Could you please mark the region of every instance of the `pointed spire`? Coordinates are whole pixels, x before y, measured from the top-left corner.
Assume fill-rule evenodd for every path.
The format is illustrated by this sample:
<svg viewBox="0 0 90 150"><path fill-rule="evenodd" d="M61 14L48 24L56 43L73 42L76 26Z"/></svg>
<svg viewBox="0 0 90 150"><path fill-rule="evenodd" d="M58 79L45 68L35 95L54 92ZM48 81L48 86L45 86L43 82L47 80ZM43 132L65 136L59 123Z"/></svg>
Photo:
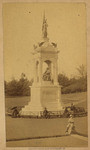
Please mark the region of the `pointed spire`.
<svg viewBox="0 0 90 150"><path fill-rule="evenodd" d="M47 19L45 17L45 10L44 13L43 18L42 31L42 35L43 39L47 39L47 26L48 28Z"/></svg>

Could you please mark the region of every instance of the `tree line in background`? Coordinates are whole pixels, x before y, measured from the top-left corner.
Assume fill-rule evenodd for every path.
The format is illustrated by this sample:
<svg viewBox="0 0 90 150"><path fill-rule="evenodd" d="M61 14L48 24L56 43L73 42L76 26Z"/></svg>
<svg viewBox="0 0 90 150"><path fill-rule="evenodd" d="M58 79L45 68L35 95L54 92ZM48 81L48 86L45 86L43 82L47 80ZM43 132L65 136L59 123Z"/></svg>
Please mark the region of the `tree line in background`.
<svg viewBox="0 0 90 150"><path fill-rule="evenodd" d="M69 79L65 74L59 74L58 77L58 81L62 88L61 87L62 94L72 93L77 92L83 92L87 91L87 73L84 65L82 65L77 68L78 73L78 77L77 78L75 77ZM8 96L29 96L31 94L30 91L30 86L32 86L33 80L32 78L30 82L26 77L24 73L23 74L22 72L21 77L19 80L13 79L9 82L6 82L5 80L5 95Z"/></svg>
<svg viewBox="0 0 90 150"><path fill-rule="evenodd" d="M32 86L33 80L32 78L30 82L26 77L24 73L22 73L21 76L22 77L18 80L17 80L13 78L10 82L6 82L5 80L5 95L8 96L29 96L30 94L30 86Z"/></svg>
<svg viewBox="0 0 90 150"><path fill-rule="evenodd" d="M78 74L78 75L79 76L75 77L69 79L66 75L62 74L59 74L58 77L58 81L61 86L62 84L62 92L63 94L72 93L79 92L83 92L87 91L87 74L86 67L83 65L82 65L77 68Z"/></svg>

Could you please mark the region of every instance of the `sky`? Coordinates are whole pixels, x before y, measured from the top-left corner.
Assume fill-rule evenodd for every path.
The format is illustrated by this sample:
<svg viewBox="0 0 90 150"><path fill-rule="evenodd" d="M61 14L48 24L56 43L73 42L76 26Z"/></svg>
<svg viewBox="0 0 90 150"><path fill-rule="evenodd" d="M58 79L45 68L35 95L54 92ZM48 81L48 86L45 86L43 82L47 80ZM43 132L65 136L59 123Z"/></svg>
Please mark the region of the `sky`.
<svg viewBox="0 0 90 150"><path fill-rule="evenodd" d="M3 6L3 35L4 63L4 77L7 82L13 78L19 79L21 74L21 73L25 73L28 79L34 78L33 77L34 68L33 65L33 57L32 53L33 49L33 45L38 43L38 42L42 41L42 30L43 14L45 10L45 15L47 19L48 27L48 36L51 42L53 42L57 43L57 47L60 52L58 55L58 73L63 73L70 77L76 76L78 72L76 68L83 64L86 66L86 8L84 3L57 3L53 2L55 3L4 3Z"/></svg>

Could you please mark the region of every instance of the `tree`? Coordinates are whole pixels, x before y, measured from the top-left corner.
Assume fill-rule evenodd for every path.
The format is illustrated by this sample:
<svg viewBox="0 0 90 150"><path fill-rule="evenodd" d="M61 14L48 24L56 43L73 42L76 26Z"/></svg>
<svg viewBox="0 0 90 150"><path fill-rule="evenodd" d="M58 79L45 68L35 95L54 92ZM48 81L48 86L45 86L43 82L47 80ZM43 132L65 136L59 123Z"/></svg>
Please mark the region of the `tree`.
<svg viewBox="0 0 90 150"><path fill-rule="evenodd" d="M21 76L22 77L18 80L17 80L13 78L10 82L6 82L5 80L5 95L8 96L29 96L30 94L30 86L31 86L33 82L32 78L31 81L29 81L24 73L22 73Z"/></svg>
<svg viewBox="0 0 90 150"><path fill-rule="evenodd" d="M11 96L16 96L17 94L18 88L17 87L18 81L14 79L13 80L9 82L5 82L5 94Z"/></svg>
<svg viewBox="0 0 90 150"><path fill-rule="evenodd" d="M69 78L64 74L59 74L58 77L58 81L60 85L64 86L68 86L69 84Z"/></svg>
<svg viewBox="0 0 90 150"><path fill-rule="evenodd" d="M30 95L30 87L28 87L32 84L31 83L26 77L25 74L21 74L21 77L18 83L18 90L19 88L18 94L24 96L26 96Z"/></svg>
<svg viewBox="0 0 90 150"><path fill-rule="evenodd" d="M79 78L86 78L87 76L87 72L86 68L83 64L81 65L77 68L77 69L79 76Z"/></svg>
<svg viewBox="0 0 90 150"><path fill-rule="evenodd" d="M87 91L87 74L86 69L84 65L82 65L77 68L77 69L79 76L78 78L74 77L69 79L66 75L62 74L59 74L58 76L58 80L59 84L63 86L61 89L62 93L66 94L69 93L79 92L83 92Z"/></svg>

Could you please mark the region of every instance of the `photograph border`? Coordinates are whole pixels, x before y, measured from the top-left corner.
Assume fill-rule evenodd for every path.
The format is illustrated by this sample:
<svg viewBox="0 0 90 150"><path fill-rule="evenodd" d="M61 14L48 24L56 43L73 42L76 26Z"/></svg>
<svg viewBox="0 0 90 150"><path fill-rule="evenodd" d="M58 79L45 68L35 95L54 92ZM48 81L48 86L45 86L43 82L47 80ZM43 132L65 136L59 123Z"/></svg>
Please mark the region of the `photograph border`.
<svg viewBox="0 0 90 150"><path fill-rule="evenodd" d="M90 146L90 142L88 142L88 147L11 147L13 148L6 147L6 139L5 122L5 104L4 87L4 76L3 59L3 24L2 11L2 7L3 3L14 3L16 2L21 3L25 3L29 2L27 3L34 2L32 3L36 2L38 3L43 2L41 3L46 2L55 2L64 3L65 2L70 3L68 2L77 3L86 3L87 17L87 40L86 38L87 42L87 66L88 70L87 68L88 80L88 90L87 94L88 106L88 141L90 141L90 116L89 118L90 114L90 100L89 102L90 94L90 86L89 88L90 82L90 51L90 20L90 1L88 0L41 0L43 1L37 0L4 0L0 1L0 150L34 150L34 149L38 150L42 149L49 150L74 150L72 149L77 150L89 150Z"/></svg>

